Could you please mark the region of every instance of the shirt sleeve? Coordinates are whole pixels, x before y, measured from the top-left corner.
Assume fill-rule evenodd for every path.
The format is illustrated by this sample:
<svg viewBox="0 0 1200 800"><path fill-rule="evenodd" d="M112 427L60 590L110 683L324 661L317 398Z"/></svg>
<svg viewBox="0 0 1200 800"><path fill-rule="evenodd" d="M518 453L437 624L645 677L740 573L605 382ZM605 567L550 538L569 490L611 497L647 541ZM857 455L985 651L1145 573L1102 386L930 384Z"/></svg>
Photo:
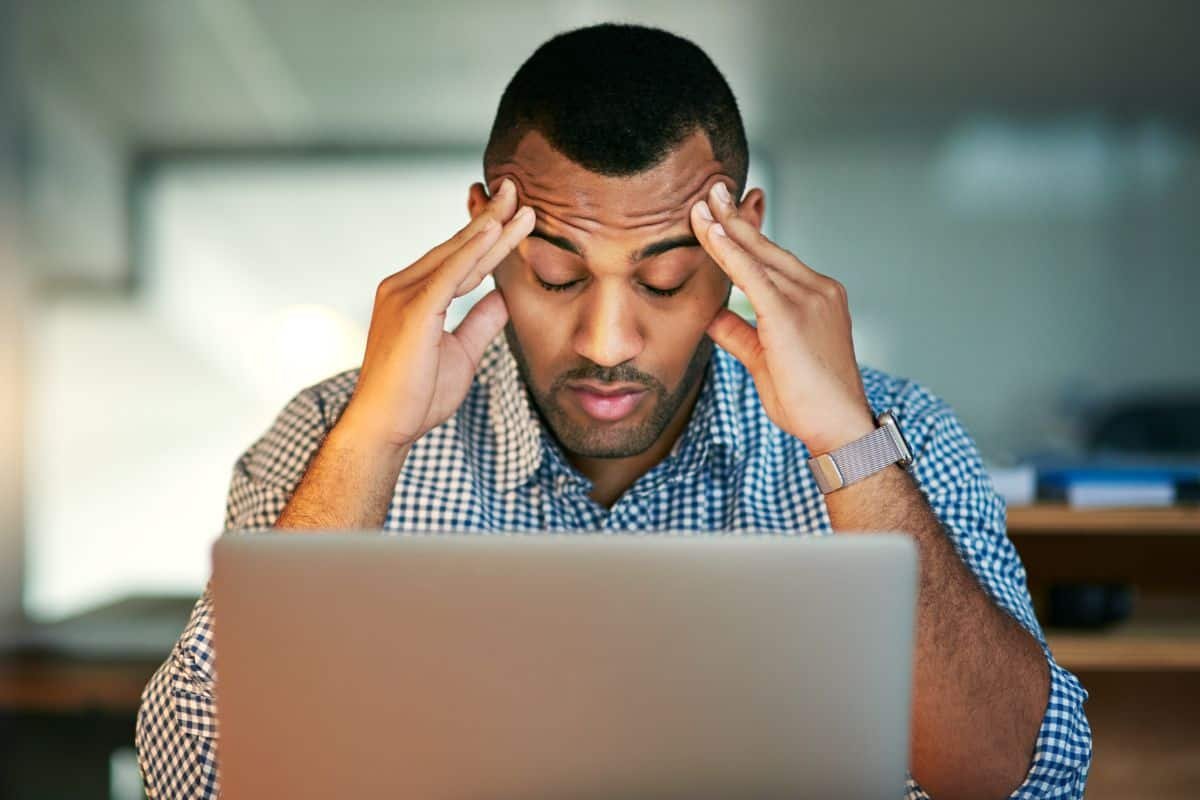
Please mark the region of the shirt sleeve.
<svg viewBox="0 0 1200 800"><path fill-rule="evenodd" d="M916 459L911 472L954 543L957 552L994 602L1038 640L1049 666L1050 689L1030 768L1024 781L1009 797L1024 800L1036 798L1082 798L1092 756L1091 730L1083 709L1087 694L1075 676L1056 664L1034 612L1022 562L1006 531L1006 506L994 489L974 443L948 405L914 383L902 394L896 408ZM910 778L906 797L913 800L930 796Z"/></svg>
<svg viewBox="0 0 1200 800"><path fill-rule="evenodd" d="M214 695L215 678L211 594L207 586L192 610L190 620L166 660L153 675L142 693L135 729L135 744L146 793L149 798L202 798L209 800L219 797L217 766L217 734ZM225 530L264 530L275 523L331 425L327 407L312 388L295 397L282 411L268 432L236 462L227 499Z"/></svg>

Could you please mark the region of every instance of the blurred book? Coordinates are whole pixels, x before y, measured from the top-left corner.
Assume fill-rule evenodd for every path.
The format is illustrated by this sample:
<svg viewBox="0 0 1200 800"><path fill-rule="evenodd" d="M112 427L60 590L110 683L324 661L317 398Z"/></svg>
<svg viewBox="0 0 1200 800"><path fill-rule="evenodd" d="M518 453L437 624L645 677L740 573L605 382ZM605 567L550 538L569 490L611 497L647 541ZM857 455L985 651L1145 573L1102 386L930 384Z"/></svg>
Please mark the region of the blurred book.
<svg viewBox="0 0 1200 800"><path fill-rule="evenodd" d="M1194 460L1124 454L1073 459L1051 456L1034 457L1029 463L1036 471L1037 500L1047 502L1064 502L1072 506L1084 508L1113 507L1161 507L1200 499L1200 461Z"/></svg>
<svg viewBox="0 0 1200 800"><path fill-rule="evenodd" d="M1081 419L1086 430L1078 453L1047 453L1026 459L1037 471L1037 500L1063 502L1076 507L1155 507L1200 501L1200 429L1193 423L1200 413L1200 393L1181 387L1146 388L1102 401Z"/></svg>
<svg viewBox="0 0 1200 800"><path fill-rule="evenodd" d="M1065 500L1069 506L1081 508L1146 507L1167 507L1175 504L1177 495L1175 487L1172 483L1145 482L1089 481L1069 483L1065 486Z"/></svg>

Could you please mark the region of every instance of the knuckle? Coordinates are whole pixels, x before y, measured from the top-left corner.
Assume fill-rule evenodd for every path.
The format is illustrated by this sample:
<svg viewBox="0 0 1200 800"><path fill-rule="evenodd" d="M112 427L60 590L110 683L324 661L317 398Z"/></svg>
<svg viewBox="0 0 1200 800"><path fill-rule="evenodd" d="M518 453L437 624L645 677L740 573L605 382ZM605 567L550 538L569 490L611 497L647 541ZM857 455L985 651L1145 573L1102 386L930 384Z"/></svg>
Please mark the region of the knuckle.
<svg viewBox="0 0 1200 800"><path fill-rule="evenodd" d="M386 299L393 295L398 290L399 276L399 272L384 278L378 285L375 294L377 301Z"/></svg>
<svg viewBox="0 0 1200 800"><path fill-rule="evenodd" d="M407 270L403 270L382 280L377 287L375 295L375 305L394 303L406 293L411 287L413 282L411 276L407 274Z"/></svg>

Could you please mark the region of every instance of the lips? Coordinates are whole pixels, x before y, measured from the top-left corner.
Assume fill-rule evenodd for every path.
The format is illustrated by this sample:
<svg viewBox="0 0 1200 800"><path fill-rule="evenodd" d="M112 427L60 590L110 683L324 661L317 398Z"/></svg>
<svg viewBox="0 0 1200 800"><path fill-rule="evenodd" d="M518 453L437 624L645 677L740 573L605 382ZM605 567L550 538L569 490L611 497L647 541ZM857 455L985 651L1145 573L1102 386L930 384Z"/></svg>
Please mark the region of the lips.
<svg viewBox="0 0 1200 800"><path fill-rule="evenodd" d="M632 413L647 392L643 387L638 389L619 387L607 388L603 391L588 385L575 385L570 387L570 391L584 411L593 418L599 421L611 422L620 420Z"/></svg>

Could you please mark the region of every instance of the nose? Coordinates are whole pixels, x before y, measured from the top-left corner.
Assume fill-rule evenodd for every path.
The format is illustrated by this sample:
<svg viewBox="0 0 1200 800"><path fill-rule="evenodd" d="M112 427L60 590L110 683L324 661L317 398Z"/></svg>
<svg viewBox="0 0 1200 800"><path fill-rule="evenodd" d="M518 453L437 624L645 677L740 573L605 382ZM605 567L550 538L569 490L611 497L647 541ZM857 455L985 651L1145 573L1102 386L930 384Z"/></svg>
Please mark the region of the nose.
<svg viewBox="0 0 1200 800"><path fill-rule="evenodd" d="M576 353L601 366L610 367L629 361L639 355L644 346L644 341L635 316L633 298L628 297L625 289L614 282L606 284L598 280L589 290L587 297L583 298L582 311L574 336L573 346Z"/></svg>

